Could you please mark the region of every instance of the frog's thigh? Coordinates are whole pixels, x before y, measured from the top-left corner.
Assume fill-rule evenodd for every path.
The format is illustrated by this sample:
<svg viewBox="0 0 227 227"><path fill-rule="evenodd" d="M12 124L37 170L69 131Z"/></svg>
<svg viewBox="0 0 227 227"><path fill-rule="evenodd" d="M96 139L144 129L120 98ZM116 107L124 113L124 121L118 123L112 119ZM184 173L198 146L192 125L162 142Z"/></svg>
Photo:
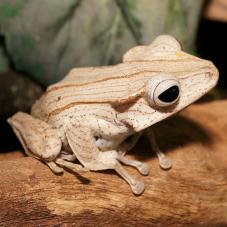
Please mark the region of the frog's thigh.
<svg viewBox="0 0 227 227"><path fill-rule="evenodd" d="M59 173L63 171L63 169L57 166L54 161L59 154L61 150L61 141L57 134L56 130L52 129L50 125L45 122L35 118L27 113L19 112L8 119L8 122L12 127L14 131L21 143L27 155L43 160L51 169L54 173Z"/></svg>
<svg viewBox="0 0 227 227"><path fill-rule="evenodd" d="M122 166L117 159L118 159L118 154L115 150L110 151L100 152L97 147L95 143L95 138L91 131L88 127L81 125L75 125L66 129L66 136L69 144L72 150L78 159L84 166L90 170L96 171L100 170L113 169L131 186L132 191L136 194L141 194L144 190L144 185L142 182L134 180L127 172Z"/></svg>
<svg viewBox="0 0 227 227"><path fill-rule="evenodd" d="M159 162L160 167L164 169L168 169L171 168L172 164L171 162L159 148L159 146L157 144L154 132L153 131L151 128L149 128L145 130L145 134L149 140L152 149L156 154L158 156Z"/></svg>

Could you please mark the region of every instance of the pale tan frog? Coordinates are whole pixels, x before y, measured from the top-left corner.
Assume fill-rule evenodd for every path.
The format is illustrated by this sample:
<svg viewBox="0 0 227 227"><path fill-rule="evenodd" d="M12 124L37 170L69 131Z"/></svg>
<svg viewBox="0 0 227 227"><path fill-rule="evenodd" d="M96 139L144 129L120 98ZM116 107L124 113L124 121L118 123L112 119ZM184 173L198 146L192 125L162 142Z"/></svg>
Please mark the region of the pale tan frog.
<svg viewBox="0 0 227 227"><path fill-rule="evenodd" d="M218 71L212 63L182 52L179 43L172 37L165 34L156 38L150 46L138 46L129 50L123 57L123 63L114 66L79 68L74 69L61 81L49 87L42 97L32 106L31 115L19 111L8 120L28 155L42 160L50 167L53 172L58 173L63 171L62 166L77 171L114 169L131 187L132 191L136 194L141 194L144 190L144 183L133 179L122 166L122 164L133 166L143 175L148 175L149 171L148 166L140 162L126 158L125 153L133 147L143 132L147 135L155 152L157 153L161 168L171 168L171 163L158 148L150 126L178 112L198 99L216 85L218 78Z"/></svg>

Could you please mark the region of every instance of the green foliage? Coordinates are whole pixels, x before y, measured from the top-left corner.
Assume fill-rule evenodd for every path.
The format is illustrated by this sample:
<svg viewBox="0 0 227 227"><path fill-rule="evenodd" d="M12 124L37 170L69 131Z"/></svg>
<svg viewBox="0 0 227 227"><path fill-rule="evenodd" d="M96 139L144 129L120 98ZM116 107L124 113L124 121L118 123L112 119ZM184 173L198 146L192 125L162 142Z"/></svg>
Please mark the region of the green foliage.
<svg viewBox="0 0 227 227"><path fill-rule="evenodd" d="M166 32L175 36L183 43L185 43L187 40L187 14L183 6L182 1L183 0L168 0L167 8L167 12L165 24L165 28Z"/></svg>
<svg viewBox="0 0 227 227"><path fill-rule="evenodd" d="M33 37L28 34L24 34L22 33L19 35L15 34L11 34L9 41L13 45L9 47L12 48L14 53L12 57L13 61L17 63L17 69L22 71L25 69L31 72L34 72L34 78L38 80L42 79L45 74L45 70L43 68L42 64L40 64L38 60L34 62L27 61L27 57L32 56L32 54L34 50L35 52L38 47ZM17 46L17 45L21 47L22 48L14 48L13 44L14 45Z"/></svg>
<svg viewBox="0 0 227 227"><path fill-rule="evenodd" d="M49 30L52 31L53 34L56 35L56 31L57 32L62 28L65 23L67 23L67 21L72 20L73 16L74 15L76 10L80 5L82 0L75 0L73 4L69 7L68 11L67 11L62 15L58 17L54 24L49 27Z"/></svg>
<svg viewBox="0 0 227 227"><path fill-rule="evenodd" d="M0 73L3 72L5 72L8 68L8 61L6 56L5 55L2 47L0 47Z"/></svg>
<svg viewBox="0 0 227 227"><path fill-rule="evenodd" d="M133 11L137 10L136 9L136 1L132 0L115 0L116 3L121 11L123 17L128 28L131 32L137 44L141 44L142 42L142 34L141 30L142 24L138 18L134 15Z"/></svg>
<svg viewBox="0 0 227 227"><path fill-rule="evenodd" d="M102 31L96 36L94 38L92 42L92 45L98 45L101 49L101 54L102 58L101 60L104 65L110 64L114 62L113 56L112 56L114 45L115 47L115 41L117 36L121 35L120 31L119 33L120 19L120 13L118 9L117 8L114 16L106 28Z"/></svg>
<svg viewBox="0 0 227 227"><path fill-rule="evenodd" d="M11 34L8 41L13 44L13 46L10 47L11 50L11 48L14 50L13 59L16 62L20 62L20 64L18 64L20 68L17 68L21 70L22 70L25 65L29 65L25 60L32 50L35 50L36 45L32 37L28 36L28 34L19 34L21 35L15 34ZM15 48L13 47L17 45L21 47L22 48Z"/></svg>
<svg viewBox="0 0 227 227"><path fill-rule="evenodd" d="M203 0L192 1L178 0L167 0L163 1L157 0L92 0L68 0L64 1L48 0L0 0L0 34L4 37L7 53L10 57L15 69L25 72L34 79L45 85L58 81L73 67L94 66L120 62L123 54L130 48L138 44L149 44L158 34L168 33L173 35L183 43L184 49L193 47L193 41L199 13ZM1 64L4 65L4 60L1 60Z"/></svg>
<svg viewBox="0 0 227 227"><path fill-rule="evenodd" d="M12 18L17 16L20 11L23 7L29 0L21 0L20 2L16 3L4 2L0 3L0 20L3 19L8 18Z"/></svg>
<svg viewBox="0 0 227 227"><path fill-rule="evenodd" d="M142 35L141 30L142 24L139 20L134 14L133 11L136 10L136 1L128 0L115 0L116 4L117 7L115 11L114 16L107 25L105 29L99 33L93 38L92 43L93 46L99 46L101 50L101 54L102 58L101 60L101 64L107 65L108 64L112 64L116 62L116 59L113 58L113 54L116 42L116 39L121 38L125 30L129 29L136 43L139 44L142 42Z"/></svg>

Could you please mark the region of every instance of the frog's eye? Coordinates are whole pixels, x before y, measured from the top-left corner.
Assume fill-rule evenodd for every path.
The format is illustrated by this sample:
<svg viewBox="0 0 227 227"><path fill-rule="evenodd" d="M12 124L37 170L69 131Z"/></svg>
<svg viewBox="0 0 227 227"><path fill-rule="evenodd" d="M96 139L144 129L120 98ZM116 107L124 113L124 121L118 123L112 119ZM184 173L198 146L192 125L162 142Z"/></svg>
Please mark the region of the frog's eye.
<svg viewBox="0 0 227 227"><path fill-rule="evenodd" d="M180 96L180 85L178 81L175 77L167 75L160 75L151 79L148 83L146 95L150 105L160 107L167 107L172 105L177 102Z"/></svg>

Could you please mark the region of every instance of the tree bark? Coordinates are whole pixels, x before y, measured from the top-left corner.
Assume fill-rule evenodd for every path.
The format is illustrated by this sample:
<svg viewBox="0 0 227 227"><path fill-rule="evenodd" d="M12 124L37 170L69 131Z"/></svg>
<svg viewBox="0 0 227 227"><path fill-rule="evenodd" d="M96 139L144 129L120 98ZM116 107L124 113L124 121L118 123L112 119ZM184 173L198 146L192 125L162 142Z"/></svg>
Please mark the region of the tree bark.
<svg viewBox="0 0 227 227"><path fill-rule="evenodd" d="M155 126L155 130L158 136L158 140L161 148L172 159L173 167L170 171L164 171L159 168L157 158L150 152L146 141L142 139L132 153L134 157L147 163L151 166L150 176L144 177L140 176L135 170L128 168L130 173L143 179L146 185L146 190L142 196L134 196L131 192L129 187L122 179L112 172L90 172L76 175L66 171L63 175L56 176L41 162L29 157L22 157L11 160L0 161L0 226L131 226L227 226L227 142L226 138L227 132L227 101L220 101L207 104L197 104L186 109L181 114Z"/></svg>

